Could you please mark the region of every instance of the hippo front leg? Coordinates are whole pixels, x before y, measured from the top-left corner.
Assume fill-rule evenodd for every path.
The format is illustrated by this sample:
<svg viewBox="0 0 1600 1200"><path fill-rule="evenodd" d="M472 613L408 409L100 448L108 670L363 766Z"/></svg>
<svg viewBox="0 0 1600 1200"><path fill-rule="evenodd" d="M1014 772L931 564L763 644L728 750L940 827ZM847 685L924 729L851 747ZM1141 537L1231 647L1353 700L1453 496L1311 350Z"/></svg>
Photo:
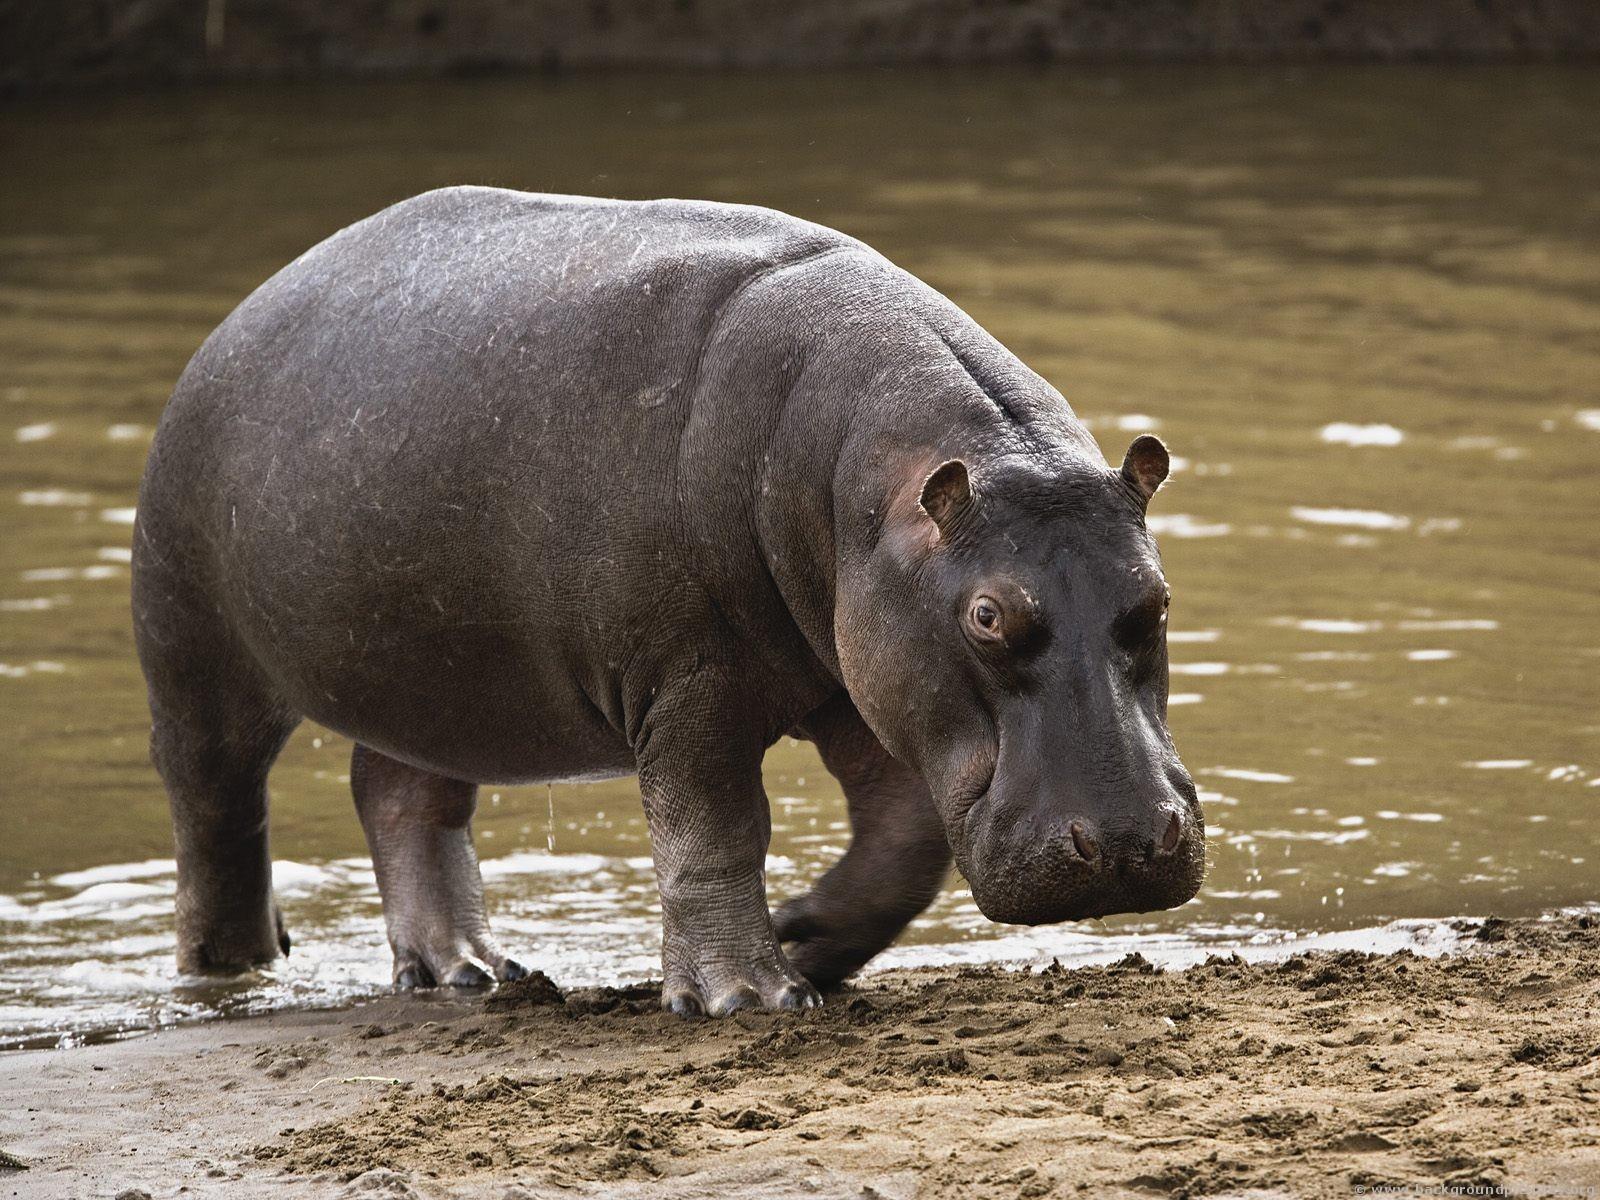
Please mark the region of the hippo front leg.
<svg viewBox="0 0 1600 1200"><path fill-rule="evenodd" d="M681 1015L725 1015L742 1008L805 1009L821 1003L816 989L786 961L774 931L765 890L765 859L770 833L770 813L761 782L759 746L730 753L730 744L699 730L686 738L658 730L651 737L652 756L640 766L640 779L662 905L663 929L663 1008Z"/></svg>
<svg viewBox="0 0 1600 1200"><path fill-rule="evenodd" d="M820 988L838 983L888 946L910 920L924 910L937 894L950 866L951 854L942 824L926 785L914 771L890 756L864 722L847 696L842 694L810 716L796 732L813 740L827 769L839 780L847 801L853 834L849 850L808 893L781 906L774 923L794 965Z"/></svg>

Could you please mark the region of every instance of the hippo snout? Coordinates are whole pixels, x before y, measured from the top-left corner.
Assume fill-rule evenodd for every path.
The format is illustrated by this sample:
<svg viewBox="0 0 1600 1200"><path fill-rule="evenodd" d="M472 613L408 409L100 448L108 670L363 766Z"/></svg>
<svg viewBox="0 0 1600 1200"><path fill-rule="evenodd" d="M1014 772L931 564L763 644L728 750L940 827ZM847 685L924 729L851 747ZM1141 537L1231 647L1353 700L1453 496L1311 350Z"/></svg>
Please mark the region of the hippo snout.
<svg viewBox="0 0 1600 1200"><path fill-rule="evenodd" d="M1185 834L1185 820L1177 809L1162 808L1157 810L1154 820L1145 823L1144 827L1118 834L1107 843L1097 836L1093 821L1078 819L1069 822L1068 829L1073 851L1086 864L1116 873L1126 872L1154 862L1158 858L1170 857L1177 851Z"/></svg>
<svg viewBox="0 0 1600 1200"><path fill-rule="evenodd" d="M977 825L969 851L971 869L965 871L979 909L992 921L1033 925L1174 908L1190 900L1199 889L1204 869L1204 828L1198 805L1180 801L1164 803L1135 815L1124 813L1108 816L1081 814L1053 821L1043 830L1035 820L1004 821L998 809Z"/></svg>

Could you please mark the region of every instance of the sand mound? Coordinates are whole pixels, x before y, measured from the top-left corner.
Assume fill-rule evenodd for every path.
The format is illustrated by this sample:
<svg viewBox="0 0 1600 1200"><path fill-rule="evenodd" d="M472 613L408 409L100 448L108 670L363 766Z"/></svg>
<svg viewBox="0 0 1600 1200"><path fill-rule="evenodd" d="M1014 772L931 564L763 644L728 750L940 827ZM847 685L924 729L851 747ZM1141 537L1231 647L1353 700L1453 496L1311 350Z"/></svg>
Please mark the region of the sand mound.
<svg viewBox="0 0 1600 1200"><path fill-rule="evenodd" d="M1600 1184L1600 922L1584 917L1468 926L1470 951L1442 958L1314 953L1259 967L1234 957L1167 974L1135 955L1109 967L1029 973L996 969L899 972L871 978L806 1016L742 1014L723 1022L687 1022L658 1013L653 988L589 989L563 996L546 981L504 990L466 1018L394 1034L400 1059L412 1053L483 1060L474 1082L398 1085L355 1115L287 1132L255 1150L264 1165L359 1183L373 1171L456 1195L530 1195L602 1188L609 1194L694 1195L744 1188L755 1194L1023 1197L1076 1193L1197 1196L1256 1191L1347 1197L1357 1185L1420 1184L1477 1187Z"/></svg>

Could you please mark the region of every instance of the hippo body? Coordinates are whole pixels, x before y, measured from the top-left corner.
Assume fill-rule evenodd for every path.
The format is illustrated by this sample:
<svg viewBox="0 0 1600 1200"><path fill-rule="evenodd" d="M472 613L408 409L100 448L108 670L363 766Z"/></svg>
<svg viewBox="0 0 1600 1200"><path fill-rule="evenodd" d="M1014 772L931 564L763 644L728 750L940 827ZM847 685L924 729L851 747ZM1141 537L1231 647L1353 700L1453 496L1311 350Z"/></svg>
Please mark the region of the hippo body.
<svg viewBox="0 0 1600 1200"><path fill-rule="evenodd" d="M469 830L476 785L639 775L663 899L664 1004L681 1012L804 1006L883 947L935 895L953 851L984 909L1005 920L1050 920L1182 903L1199 883L1200 812L1165 731L1165 640L1147 611L1132 651L1115 630L1164 588L1142 513L1167 463L1153 438L1113 472L1060 396L939 294L846 235L768 210L695 201L622 202L454 187L407 200L324 241L258 288L209 338L184 373L160 423L141 491L134 542L134 622L153 713L152 751L172 803L177 850L179 962L187 970L230 970L269 960L289 945L270 892L265 775L288 734L306 716L356 741L351 784L378 874L399 985L477 984L522 973L489 933ZM762 752L786 732L812 739L846 791L856 838L815 891L769 916L762 871L770 823L759 774ZM1085 603L1099 615L1092 634L1076 629Z"/></svg>

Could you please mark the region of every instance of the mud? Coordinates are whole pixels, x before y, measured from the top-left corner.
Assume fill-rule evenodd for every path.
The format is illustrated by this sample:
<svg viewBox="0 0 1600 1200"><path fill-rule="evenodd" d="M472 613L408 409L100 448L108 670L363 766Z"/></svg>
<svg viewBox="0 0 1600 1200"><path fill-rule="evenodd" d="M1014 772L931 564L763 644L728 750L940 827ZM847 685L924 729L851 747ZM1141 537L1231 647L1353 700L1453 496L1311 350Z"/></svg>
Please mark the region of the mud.
<svg viewBox="0 0 1600 1200"><path fill-rule="evenodd" d="M1357 1187L1409 1185L1600 1195L1600 917L1570 916L1546 921L1464 924L1464 949L1440 959L1322 952L1254 966L1234 957L1166 973L1134 955L1108 968L927 970L874 975L807 1016L742 1014L718 1023L663 1016L652 986L562 992L540 975L475 1002L395 998L341 1012L196 1026L119 1045L0 1058L0 1113L29 1084L73 1075L121 1099L37 1118L38 1137L15 1117L0 1118L0 1142L31 1163L25 1195L108 1194L136 1185L157 1196L225 1187L225 1194L469 1197L786 1195L871 1197L1210 1196L1350 1196ZM135 1155L115 1122L149 1114ZM0 1197L21 1177L0 1173Z"/></svg>

